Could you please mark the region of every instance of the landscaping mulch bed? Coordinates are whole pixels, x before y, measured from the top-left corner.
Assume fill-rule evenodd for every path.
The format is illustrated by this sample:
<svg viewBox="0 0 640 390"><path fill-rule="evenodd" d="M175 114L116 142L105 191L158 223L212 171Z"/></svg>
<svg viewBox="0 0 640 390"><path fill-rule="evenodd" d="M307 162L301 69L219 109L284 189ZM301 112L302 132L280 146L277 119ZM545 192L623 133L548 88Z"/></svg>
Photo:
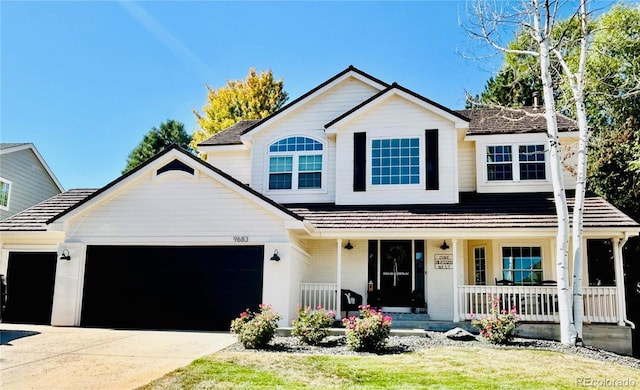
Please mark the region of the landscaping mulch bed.
<svg viewBox="0 0 640 390"><path fill-rule="evenodd" d="M555 351L618 364L640 369L640 360L632 357L620 355L592 347L587 346L583 347L567 346L555 341L535 339L515 338L511 343L504 345L494 345L487 342L478 340L462 341L448 339L442 332L427 331L425 337L413 336L393 336L389 337L386 348L378 353L356 352L348 350L345 336L329 336L320 344L316 346L310 346L303 344L295 337L275 336L266 349L256 350L245 349L239 342L225 349L225 351L244 352L296 353L305 354L332 355L359 356L389 354L397 354L444 346L459 347L510 348L518 348Z"/></svg>

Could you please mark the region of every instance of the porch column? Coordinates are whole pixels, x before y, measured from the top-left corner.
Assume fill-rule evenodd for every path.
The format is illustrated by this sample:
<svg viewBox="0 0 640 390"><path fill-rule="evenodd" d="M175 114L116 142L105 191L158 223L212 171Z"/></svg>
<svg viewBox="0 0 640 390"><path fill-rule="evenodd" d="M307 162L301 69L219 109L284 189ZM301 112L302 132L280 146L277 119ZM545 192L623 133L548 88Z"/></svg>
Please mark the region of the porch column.
<svg viewBox="0 0 640 390"><path fill-rule="evenodd" d="M342 239L337 239L337 264L336 287L337 291L336 292L336 319L341 319L341 278L342 256Z"/></svg>
<svg viewBox="0 0 640 390"><path fill-rule="evenodd" d="M622 258L622 248L627 241L624 239L613 238L612 242L614 261L614 267L616 282L616 292L617 314L618 326L624 326L625 324L624 320L626 316L625 288Z"/></svg>
<svg viewBox="0 0 640 390"><path fill-rule="evenodd" d="M459 303L458 288L457 290L458 284L458 277L457 272L458 274L457 253L457 239L453 238L452 241L452 256L453 260L452 263L453 285L453 309L454 311L453 322L460 322L459 309Z"/></svg>

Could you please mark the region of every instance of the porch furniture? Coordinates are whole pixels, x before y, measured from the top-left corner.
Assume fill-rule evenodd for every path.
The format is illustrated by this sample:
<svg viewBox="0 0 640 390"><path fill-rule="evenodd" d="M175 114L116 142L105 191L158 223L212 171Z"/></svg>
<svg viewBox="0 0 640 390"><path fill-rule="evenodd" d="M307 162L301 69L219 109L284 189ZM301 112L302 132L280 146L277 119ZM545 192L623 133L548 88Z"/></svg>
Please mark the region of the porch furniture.
<svg viewBox="0 0 640 390"><path fill-rule="evenodd" d="M504 279L502 280L498 280L496 277L495 279L495 284L499 286L513 285L514 284L513 281Z"/></svg>
<svg viewBox="0 0 640 390"><path fill-rule="evenodd" d="M341 310L345 312L345 316L348 317L350 311L359 311L362 305L363 301L363 296L351 290L345 289L341 289Z"/></svg>

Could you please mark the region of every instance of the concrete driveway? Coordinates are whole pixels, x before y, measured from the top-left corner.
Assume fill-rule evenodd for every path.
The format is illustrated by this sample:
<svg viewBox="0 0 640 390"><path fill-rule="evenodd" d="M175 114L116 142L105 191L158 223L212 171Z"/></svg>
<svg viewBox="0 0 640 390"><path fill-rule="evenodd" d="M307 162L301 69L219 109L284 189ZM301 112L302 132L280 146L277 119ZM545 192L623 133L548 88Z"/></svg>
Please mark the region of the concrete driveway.
<svg viewBox="0 0 640 390"><path fill-rule="evenodd" d="M214 353L234 343L236 337L227 333L205 332L122 330L26 325L1 323L0 328L1 337L0 354L0 390L25 389L131 389L145 384L177 368L182 367L199 357Z"/></svg>

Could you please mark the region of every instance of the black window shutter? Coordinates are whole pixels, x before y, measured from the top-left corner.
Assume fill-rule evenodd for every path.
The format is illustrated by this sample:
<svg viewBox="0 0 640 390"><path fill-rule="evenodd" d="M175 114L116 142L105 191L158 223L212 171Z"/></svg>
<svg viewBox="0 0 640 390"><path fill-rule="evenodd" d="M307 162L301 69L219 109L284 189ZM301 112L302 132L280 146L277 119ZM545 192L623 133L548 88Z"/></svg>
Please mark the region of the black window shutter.
<svg viewBox="0 0 640 390"><path fill-rule="evenodd" d="M366 191L366 132L360 132L358 133L354 133L354 148L353 181L353 188L354 192L359 191Z"/></svg>
<svg viewBox="0 0 640 390"><path fill-rule="evenodd" d="M426 148L425 146L426 172L426 190L439 190L439 171L438 162L439 158L438 153L438 129L429 129L425 131Z"/></svg>

